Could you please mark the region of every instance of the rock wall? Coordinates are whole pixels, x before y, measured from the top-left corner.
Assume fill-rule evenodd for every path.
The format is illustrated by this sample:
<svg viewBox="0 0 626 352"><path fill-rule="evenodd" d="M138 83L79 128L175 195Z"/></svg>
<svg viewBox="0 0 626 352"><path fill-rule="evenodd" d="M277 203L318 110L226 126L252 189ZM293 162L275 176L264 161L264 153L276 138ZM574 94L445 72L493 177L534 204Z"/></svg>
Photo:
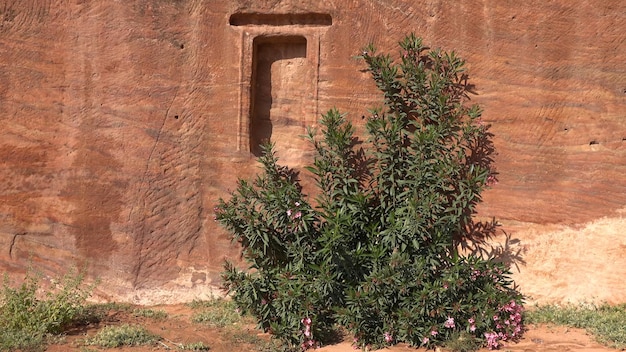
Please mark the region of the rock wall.
<svg viewBox="0 0 626 352"><path fill-rule="evenodd" d="M71 265L86 265L92 278L101 277L99 297L145 303L182 301L206 297L218 283L223 258L238 258L238 250L213 220L212 206L235 185L236 177L249 177L257 170L254 159L260 142L269 137L276 141L282 161L297 168L310 158L310 147L298 137L330 107L338 107L358 124L367 108L381 101L361 63L351 58L366 44L373 41L381 50L392 49L405 33L416 32L430 45L456 51L467 60L471 80L477 87L472 100L482 105L495 137L499 185L485 194L479 217L494 217L502 223L500 242L493 244L495 252L504 252L513 263L520 288L535 301L598 300L626 302L621 278L626 277L626 237L623 233L626 199L626 7L621 0L534 1L464 0L450 4L442 0L337 0L311 3L292 0L144 0L124 1L27 0L0 2L0 261L0 268L18 274L31 262L48 274L62 273Z"/></svg>

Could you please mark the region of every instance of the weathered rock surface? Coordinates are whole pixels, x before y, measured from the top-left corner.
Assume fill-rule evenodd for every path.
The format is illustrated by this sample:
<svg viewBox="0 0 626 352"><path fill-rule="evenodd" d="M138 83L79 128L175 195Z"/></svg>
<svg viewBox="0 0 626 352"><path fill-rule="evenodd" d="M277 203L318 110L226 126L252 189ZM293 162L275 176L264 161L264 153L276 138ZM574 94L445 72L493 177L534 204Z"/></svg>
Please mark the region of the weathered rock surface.
<svg viewBox="0 0 626 352"><path fill-rule="evenodd" d="M226 234L213 220L212 206L235 185L236 177L248 177L257 171L254 156L260 141L271 136L277 143L282 160L296 167L308 158L308 145L297 137L326 110L336 106L356 122L380 99L362 65L351 58L370 40L382 49L393 49L403 35L413 30L429 44L456 51L466 59L477 94L471 99L482 105L495 137L499 185L486 193L478 215L501 220L520 271L515 275L524 291L539 301L599 299L626 303L622 278L626 276L626 238L623 233L626 196L626 3L620 0L530 1L465 0L451 5L444 1L350 0L316 2L224 0L207 2L196 0L74 1L66 0L29 0L0 3L0 267L13 273L25 269L29 260L49 273L62 273L68 266L87 264L91 276L102 278L101 296L143 302L186 300L204 295L218 282L222 259L239 255Z"/></svg>

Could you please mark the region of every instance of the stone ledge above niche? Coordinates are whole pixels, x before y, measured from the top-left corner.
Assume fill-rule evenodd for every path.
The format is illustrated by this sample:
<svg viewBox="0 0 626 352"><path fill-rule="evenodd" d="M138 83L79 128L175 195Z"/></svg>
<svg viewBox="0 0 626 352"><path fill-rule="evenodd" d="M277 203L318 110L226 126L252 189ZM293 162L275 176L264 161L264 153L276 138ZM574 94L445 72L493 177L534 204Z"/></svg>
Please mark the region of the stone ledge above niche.
<svg viewBox="0 0 626 352"><path fill-rule="evenodd" d="M300 26L328 26L332 25L332 18L329 14L321 13L278 13L274 14L264 13L233 13L229 19L229 24L232 26L255 26L259 25L274 26L287 26L291 25Z"/></svg>

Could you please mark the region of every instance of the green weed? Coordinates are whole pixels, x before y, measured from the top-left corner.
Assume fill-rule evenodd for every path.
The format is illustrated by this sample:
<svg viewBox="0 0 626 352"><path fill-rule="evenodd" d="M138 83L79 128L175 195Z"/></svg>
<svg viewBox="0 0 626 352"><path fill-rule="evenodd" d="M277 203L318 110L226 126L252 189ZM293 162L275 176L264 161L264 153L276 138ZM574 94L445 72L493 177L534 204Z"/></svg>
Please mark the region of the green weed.
<svg viewBox="0 0 626 352"><path fill-rule="evenodd" d="M88 307L101 311L107 312L110 311L131 312L134 308L133 304L128 303L112 302L109 302L105 303L101 303L89 305Z"/></svg>
<svg viewBox="0 0 626 352"><path fill-rule="evenodd" d="M97 346L105 348L115 348L123 346L129 346L152 345L156 344L161 338L157 335L153 334L141 326L135 325L124 324L119 326L108 326L103 328L94 336L85 340L85 344L88 345Z"/></svg>
<svg viewBox="0 0 626 352"><path fill-rule="evenodd" d="M194 301L188 305L197 311L192 316L192 322L197 323L201 323L209 326L221 328L242 322L242 316L237 312L237 308L234 302L220 298L206 301Z"/></svg>
<svg viewBox="0 0 626 352"><path fill-rule="evenodd" d="M60 279L51 280L52 284L48 291L42 294L38 294L42 275L30 268L22 283L16 286L5 275L0 293L0 351L21 350L42 350L46 339L51 336L60 334L73 325L79 324L85 320L85 301L90 295L95 285L85 286L83 273L77 270L72 270Z"/></svg>
<svg viewBox="0 0 626 352"><path fill-rule="evenodd" d="M182 344L177 347L181 350L198 351L206 351L210 350L210 347L202 342L195 342L197 343Z"/></svg>
<svg viewBox="0 0 626 352"><path fill-rule="evenodd" d="M286 347L279 340L273 339L269 340L261 338L253 331L246 329L242 329L242 325L255 323L254 317L246 315L241 315L237 310L236 304L233 301L221 298L215 298L208 300L195 300L187 304L191 308L197 311L192 316L192 322L219 328L225 328L223 334L229 340L237 344L245 344L254 346L254 351L261 352L282 352L287 351Z"/></svg>
<svg viewBox="0 0 626 352"><path fill-rule="evenodd" d="M132 312L134 316L139 317L143 317L152 319L157 320L163 320L167 319L168 315L166 311L160 310L156 310L144 308L138 308L140 309L136 309Z"/></svg>
<svg viewBox="0 0 626 352"><path fill-rule="evenodd" d="M527 323L547 323L567 326L584 329L595 336L597 341L610 347L620 349L626 348L626 304L616 305L603 304L598 306L593 304L581 304L577 305L569 304L567 305L553 305L537 306L526 313L525 319Z"/></svg>

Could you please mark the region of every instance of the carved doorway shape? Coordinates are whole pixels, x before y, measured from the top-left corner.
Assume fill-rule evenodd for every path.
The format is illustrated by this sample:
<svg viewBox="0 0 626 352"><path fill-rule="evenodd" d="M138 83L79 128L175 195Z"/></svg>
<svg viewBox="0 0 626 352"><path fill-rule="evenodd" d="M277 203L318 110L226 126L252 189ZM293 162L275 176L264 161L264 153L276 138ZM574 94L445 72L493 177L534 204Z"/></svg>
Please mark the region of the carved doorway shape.
<svg viewBox="0 0 626 352"><path fill-rule="evenodd" d="M254 39L253 44L251 89L250 94L250 125L249 129L250 151L257 157L261 155L261 145L270 140L276 143L277 147L284 150L289 148L289 141L301 133L307 112L307 104L312 104L311 68L306 56L307 52L307 43L306 38L299 36L281 36L267 37L261 36Z"/></svg>
<svg viewBox="0 0 626 352"><path fill-rule="evenodd" d="M300 159L307 148L308 143L298 136L306 134L306 127L314 124L318 114L318 98L319 54L321 38L332 21L329 15L321 14L301 14L297 15L281 14L233 14L230 19L231 28L240 33L241 39L239 112L237 150L243 153L259 156L262 143L269 139L276 144L277 154L286 163Z"/></svg>

